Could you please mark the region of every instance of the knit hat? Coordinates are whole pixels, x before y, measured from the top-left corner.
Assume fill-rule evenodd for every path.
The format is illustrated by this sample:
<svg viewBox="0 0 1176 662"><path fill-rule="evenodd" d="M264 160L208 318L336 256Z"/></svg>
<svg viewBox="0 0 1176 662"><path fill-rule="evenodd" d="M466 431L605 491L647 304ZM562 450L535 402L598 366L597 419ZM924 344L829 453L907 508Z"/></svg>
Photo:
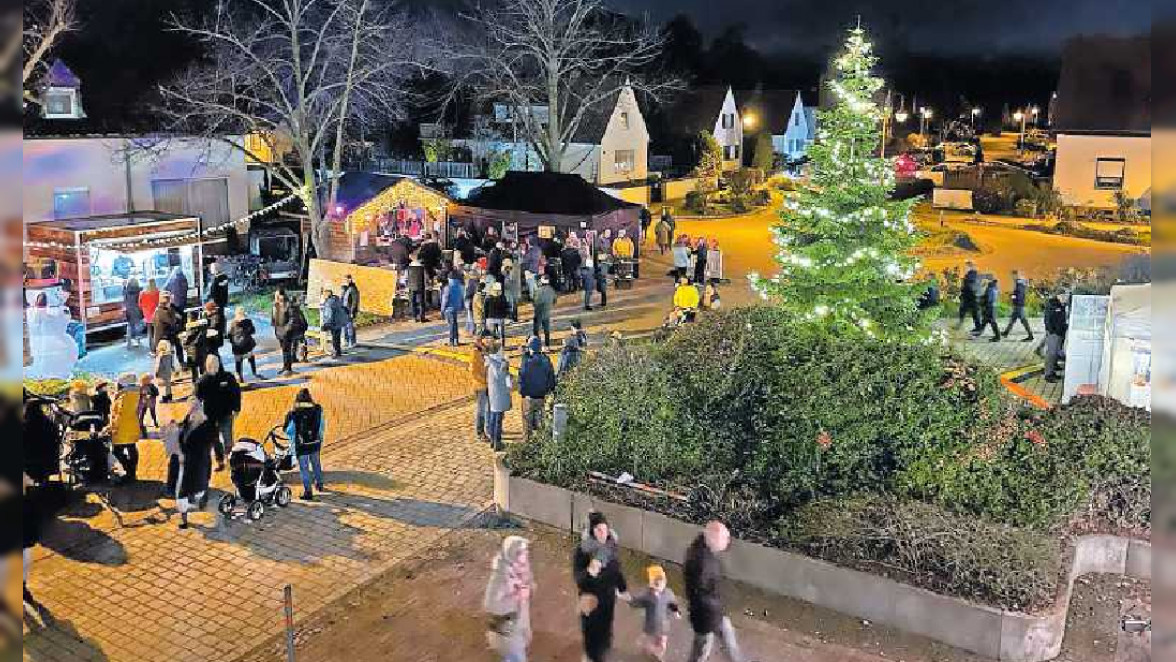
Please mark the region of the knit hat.
<svg viewBox="0 0 1176 662"><path fill-rule="evenodd" d="M650 565L647 569L647 574L649 583L652 584L657 581L665 582L667 578L665 571L660 565Z"/></svg>

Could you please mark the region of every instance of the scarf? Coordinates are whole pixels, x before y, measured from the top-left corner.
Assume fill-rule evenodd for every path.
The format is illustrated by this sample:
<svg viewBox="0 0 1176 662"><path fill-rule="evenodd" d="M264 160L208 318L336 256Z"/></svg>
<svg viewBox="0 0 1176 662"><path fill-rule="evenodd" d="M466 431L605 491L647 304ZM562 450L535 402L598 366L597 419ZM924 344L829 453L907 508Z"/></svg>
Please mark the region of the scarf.
<svg viewBox="0 0 1176 662"><path fill-rule="evenodd" d="M601 543L592 534L591 529L586 529L583 534L580 546L581 551L591 559L598 560L602 566L606 566L617 558L618 544L615 532L610 528L609 535L605 542Z"/></svg>

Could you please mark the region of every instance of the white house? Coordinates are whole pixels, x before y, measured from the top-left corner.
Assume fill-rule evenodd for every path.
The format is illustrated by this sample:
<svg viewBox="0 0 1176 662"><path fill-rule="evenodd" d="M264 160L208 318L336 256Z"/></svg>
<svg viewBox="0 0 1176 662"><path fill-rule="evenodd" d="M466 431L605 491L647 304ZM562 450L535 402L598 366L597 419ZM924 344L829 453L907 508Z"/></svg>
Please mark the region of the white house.
<svg viewBox="0 0 1176 662"><path fill-rule="evenodd" d="M1056 118L1057 149L1053 184L1066 205L1090 208L1114 208L1120 192L1135 200L1150 199L1152 183L1150 37L1104 37L1076 37L1065 48L1058 90Z"/></svg>
<svg viewBox="0 0 1176 662"><path fill-rule="evenodd" d="M723 170L736 169L742 165L743 151L743 124L733 90L728 87L713 128L712 133L719 144L723 155Z"/></svg>
<svg viewBox="0 0 1176 662"><path fill-rule="evenodd" d="M648 178L648 155L649 133L632 87L626 84L610 98L587 112L567 146L560 171L581 175L586 181L599 185L613 184ZM488 160L504 152L511 154L511 170L540 170L543 166L533 147L525 141L505 104L496 104L493 118L476 119L474 136L454 140L454 145L468 147L476 161ZM547 114L546 106L535 106L529 111L543 123Z"/></svg>
<svg viewBox="0 0 1176 662"><path fill-rule="evenodd" d="M798 91L786 124L783 134L776 133L777 129L773 133L772 140L774 151L789 160L794 161L804 157L810 144L816 139L816 116L814 107L804 105L801 95Z"/></svg>

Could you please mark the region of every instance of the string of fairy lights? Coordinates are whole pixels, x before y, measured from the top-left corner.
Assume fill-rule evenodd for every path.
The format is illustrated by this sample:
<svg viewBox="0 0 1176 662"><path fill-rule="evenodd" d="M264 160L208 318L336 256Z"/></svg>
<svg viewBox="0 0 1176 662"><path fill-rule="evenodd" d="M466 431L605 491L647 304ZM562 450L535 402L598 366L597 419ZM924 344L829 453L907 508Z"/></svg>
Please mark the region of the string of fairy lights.
<svg viewBox="0 0 1176 662"><path fill-rule="evenodd" d="M179 245L196 238L200 241L205 241L210 237L226 232L231 228L236 228L273 212L286 206L295 200L303 197L298 193L293 193L268 206L250 213L243 217L201 230L190 232L186 231L172 232L149 238L131 237L123 239L113 238L108 240L98 239L94 243L100 243L102 247L126 251L131 250ZM25 241L23 245L27 248L48 249L75 249L76 245L52 241ZM127 226L105 228L87 230L88 234L102 234L126 231Z"/></svg>

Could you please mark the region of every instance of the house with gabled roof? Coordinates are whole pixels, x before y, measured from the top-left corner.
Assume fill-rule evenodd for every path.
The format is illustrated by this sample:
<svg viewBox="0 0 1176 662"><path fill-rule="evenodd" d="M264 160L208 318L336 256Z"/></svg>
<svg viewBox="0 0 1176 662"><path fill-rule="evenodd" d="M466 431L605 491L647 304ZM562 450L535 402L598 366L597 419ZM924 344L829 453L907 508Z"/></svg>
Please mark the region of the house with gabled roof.
<svg viewBox="0 0 1176 662"><path fill-rule="evenodd" d="M722 149L725 170L737 168L750 162L756 139L764 131L770 132L774 152L785 160L794 161L803 158L809 146L816 138L817 120L815 106L805 104L803 94L797 90L766 90L762 88L746 91L737 91L728 86L707 86L694 89L682 95L674 109L675 122L690 136L702 131L710 131Z"/></svg>

